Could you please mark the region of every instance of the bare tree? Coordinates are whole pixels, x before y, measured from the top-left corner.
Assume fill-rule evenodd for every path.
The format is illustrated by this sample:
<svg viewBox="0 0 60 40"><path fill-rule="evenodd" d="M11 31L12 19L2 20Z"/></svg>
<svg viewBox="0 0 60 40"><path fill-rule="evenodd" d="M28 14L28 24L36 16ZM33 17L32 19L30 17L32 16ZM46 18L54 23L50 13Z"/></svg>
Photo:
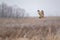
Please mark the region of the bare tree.
<svg viewBox="0 0 60 40"><path fill-rule="evenodd" d="M11 6L9 6L5 3L2 3L0 6L0 17L11 18L21 18L22 16L22 19L25 15L25 10L21 8L15 8Z"/></svg>

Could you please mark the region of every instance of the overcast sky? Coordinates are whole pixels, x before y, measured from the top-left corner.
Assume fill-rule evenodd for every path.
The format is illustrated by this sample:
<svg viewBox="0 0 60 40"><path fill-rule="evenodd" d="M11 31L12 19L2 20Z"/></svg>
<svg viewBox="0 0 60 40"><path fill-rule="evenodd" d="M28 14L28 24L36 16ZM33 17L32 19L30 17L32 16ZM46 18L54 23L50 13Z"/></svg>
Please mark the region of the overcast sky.
<svg viewBox="0 0 60 40"><path fill-rule="evenodd" d="M28 12L30 16L38 16L37 11L38 10L44 10L45 14L45 16L60 16L60 0L0 0L0 3L4 2L8 4L9 5L13 6L17 6L26 10L26 12Z"/></svg>

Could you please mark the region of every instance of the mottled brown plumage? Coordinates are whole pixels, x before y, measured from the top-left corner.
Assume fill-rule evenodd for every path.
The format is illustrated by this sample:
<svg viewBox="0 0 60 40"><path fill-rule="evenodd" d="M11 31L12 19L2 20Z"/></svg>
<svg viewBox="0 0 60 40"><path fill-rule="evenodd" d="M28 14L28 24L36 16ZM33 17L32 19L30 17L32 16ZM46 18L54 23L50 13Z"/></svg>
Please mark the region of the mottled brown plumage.
<svg viewBox="0 0 60 40"><path fill-rule="evenodd" d="M41 10L37 10L39 15L39 18L44 18L44 11L43 10L39 11Z"/></svg>

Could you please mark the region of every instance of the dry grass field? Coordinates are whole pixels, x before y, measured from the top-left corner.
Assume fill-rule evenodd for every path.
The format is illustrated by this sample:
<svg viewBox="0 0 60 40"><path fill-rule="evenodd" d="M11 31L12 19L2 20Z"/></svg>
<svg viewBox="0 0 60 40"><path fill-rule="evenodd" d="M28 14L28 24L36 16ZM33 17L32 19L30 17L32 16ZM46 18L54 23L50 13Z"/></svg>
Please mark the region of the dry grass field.
<svg viewBox="0 0 60 40"><path fill-rule="evenodd" d="M19 18L21 19L16 18L12 19L14 18L0 18L0 40L60 40L60 17L46 17L44 18L40 18L42 19L36 18Z"/></svg>

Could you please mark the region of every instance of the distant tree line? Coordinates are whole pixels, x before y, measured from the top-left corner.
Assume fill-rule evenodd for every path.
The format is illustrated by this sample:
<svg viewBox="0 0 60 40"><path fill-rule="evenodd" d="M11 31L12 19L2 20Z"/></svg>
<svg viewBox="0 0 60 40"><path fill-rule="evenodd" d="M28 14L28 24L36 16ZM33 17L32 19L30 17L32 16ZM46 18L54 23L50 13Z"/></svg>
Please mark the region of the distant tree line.
<svg viewBox="0 0 60 40"><path fill-rule="evenodd" d="M1 3L3 4L0 4L0 18L19 18L28 17L28 15L25 11L24 9L20 8L15 8L11 6L9 6L5 3Z"/></svg>

